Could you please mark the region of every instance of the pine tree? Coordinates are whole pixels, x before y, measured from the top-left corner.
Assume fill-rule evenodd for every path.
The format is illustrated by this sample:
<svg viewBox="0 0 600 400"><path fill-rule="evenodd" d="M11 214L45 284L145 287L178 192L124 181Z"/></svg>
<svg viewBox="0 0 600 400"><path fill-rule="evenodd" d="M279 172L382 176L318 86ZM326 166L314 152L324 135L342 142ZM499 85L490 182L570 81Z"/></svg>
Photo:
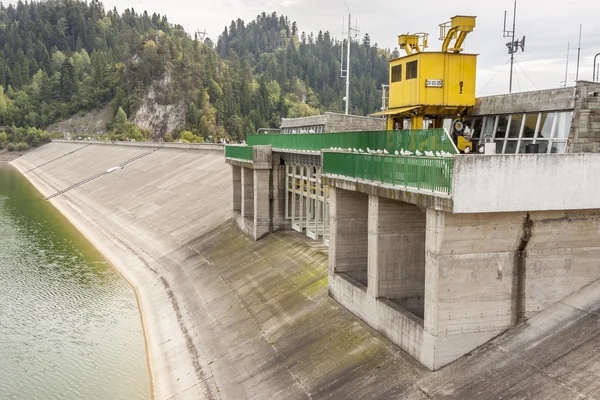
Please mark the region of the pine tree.
<svg viewBox="0 0 600 400"><path fill-rule="evenodd" d="M119 108L115 117L115 124L120 128L124 128L127 122L127 116L124 110L120 107Z"/></svg>
<svg viewBox="0 0 600 400"><path fill-rule="evenodd" d="M60 72L60 96L63 101L69 101L75 93L77 89L77 83L75 77L75 70L70 60L66 58L61 67Z"/></svg>

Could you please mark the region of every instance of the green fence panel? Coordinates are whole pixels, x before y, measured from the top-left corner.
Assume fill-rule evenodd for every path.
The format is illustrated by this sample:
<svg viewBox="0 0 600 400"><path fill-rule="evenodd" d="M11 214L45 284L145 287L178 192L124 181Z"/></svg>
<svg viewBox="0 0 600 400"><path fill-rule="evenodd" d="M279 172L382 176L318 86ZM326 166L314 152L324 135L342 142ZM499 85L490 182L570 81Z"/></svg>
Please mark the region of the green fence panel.
<svg viewBox="0 0 600 400"><path fill-rule="evenodd" d="M251 146L227 145L225 147L225 158L244 160L252 162L253 158L253 151Z"/></svg>
<svg viewBox="0 0 600 400"><path fill-rule="evenodd" d="M327 174L344 176L422 190L450 194L452 189L452 172L454 162L453 158L418 157L412 156L392 156L325 151L323 155L323 172Z"/></svg>
<svg viewBox="0 0 600 400"><path fill-rule="evenodd" d="M427 130L409 130L342 132L315 134L273 134L249 135L246 142L250 145L271 145L275 149L285 149L301 151L319 151L333 148L352 149L367 151L367 149L376 150L386 150L392 154L396 151L404 150L414 152L418 150L422 152L429 151L443 151L453 154L457 153L456 147L443 129L431 129Z"/></svg>

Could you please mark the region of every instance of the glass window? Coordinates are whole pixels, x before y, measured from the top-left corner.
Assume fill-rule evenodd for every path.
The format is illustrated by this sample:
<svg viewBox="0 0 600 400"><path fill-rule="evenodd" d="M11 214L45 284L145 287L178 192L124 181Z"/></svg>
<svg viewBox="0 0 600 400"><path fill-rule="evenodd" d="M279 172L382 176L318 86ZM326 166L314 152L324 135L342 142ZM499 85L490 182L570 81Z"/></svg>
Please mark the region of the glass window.
<svg viewBox="0 0 600 400"><path fill-rule="evenodd" d="M484 126L482 132L482 136L484 140L486 138L484 137L489 135L491 138L493 135L493 131L496 118L495 116L486 116L484 120Z"/></svg>
<svg viewBox="0 0 600 400"><path fill-rule="evenodd" d="M555 118L556 113L552 112L553 113L542 113L540 121L539 128L538 139L542 138L543 139L547 139L551 137L553 122Z"/></svg>
<svg viewBox="0 0 600 400"><path fill-rule="evenodd" d="M572 112L558 112L557 119L557 127L556 132L554 136L556 138L561 138L566 139L569 135L571 124Z"/></svg>
<svg viewBox="0 0 600 400"><path fill-rule="evenodd" d="M536 142L538 145L539 143L539 153L547 153L548 151L548 149L549 141L544 139L545 140L539 140L539 138Z"/></svg>
<svg viewBox="0 0 600 400"><path fill-rule="evenodd" d="M519 146L518 153L526 153L526 146L533 143L533 141L531 140L521 140ZM507 146L508 148L508 145Z"/></svg>
<svg viewBox="0 0 600 400"><path fill-rule="evenodd" d="M402 80L402 65L392 66L392 75L391 73L392 78L391 81L393 82L397 82Z"/></svg>
<svg viewBox="0 0 600 400"><path fill-rule="evenodd" d="M418 71L418 61L412 61L406 63L406 79L412 79L417 78Z"/></svg>
<svg viewBox="0 0 600 400"><path fill-rule="evenodd" d="M472 128L472 138L474 139L478 139L481 137L481 133L483 124L483 119L481 118L475 118L472 122L471 124Z"/></svg>
<svg viewBox="0 0 600 400"><path fill-rule="evenodd" d="M564 153L566 148L566 142L553 142L552 145L550 153Z"/></svg>
<svg viewBox="0 0 600 400"><path fill-rule="evenodd" d="M538 118L539 113L534 113L536 114L526 114L525 119L525 124L523 129L522 138L533 138L535 134L535 130Z"/></svg>
<svg viewBox="0 0 600 400"><path fill-rule="evenodd" d="M517 149L518 141L516 140L507 140L507 142L505 148L504 154L515 154Z"/></svg>
<svg viewBox="0 0 600 400"><path fill-rule="evenodd" d="M518 139L523 119L523 115L521 114L514 114L513 116L512 114L511 122L508 130L508 134L507 137L509 138Z"/></svg>
<svg viewBox="0 0 600 400"><path fill-rule="evenodd" d="M496 147L496 154L502 154L502 152L504 144L504 139L500 139L495 141Z"/></svg>
<svg viewBox="0 0 600 400"><path fill-rule="evenodd" d="M506 132L508 123L508 116L504 115L500 115L499 117L498 115L498 128L497 126L495 137L498 138L503 138L506 136Z"/></svg>

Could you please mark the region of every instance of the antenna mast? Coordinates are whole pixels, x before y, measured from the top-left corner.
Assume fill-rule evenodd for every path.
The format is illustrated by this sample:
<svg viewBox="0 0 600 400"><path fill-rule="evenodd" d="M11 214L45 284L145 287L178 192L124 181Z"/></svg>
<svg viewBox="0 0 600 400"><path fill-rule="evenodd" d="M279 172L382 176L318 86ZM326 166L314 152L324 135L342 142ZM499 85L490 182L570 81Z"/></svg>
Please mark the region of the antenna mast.
<svg viewBox="0 0 600 400"><path fill-rule="evenodd" d="M582 28L582 24L580 24L579 38L578 47L577 63L576 72L576 77L575 81L577 84L579 73L580 56L581 50L581 40Z"/></svg>
<svg viewBox="0 0 600 400"><path fill-rule="evenodd" d="M515 40L516 20L516 11L517 5L516 0L514 2L513 19L512 30L510 31L506 29L506 19L507 15L505 10L504 19L504 25L503 38L511 38L510 42L506 44L509 53L511 57L510 61L509 93L512 93L513 68L514 64L514 53L516 53L520 47L522 51L524 51L525 41L525 36L523 36L522 40Z"/></svg>
<svg viewBox="0 0 600 400"><path fill-rule="evenodd" d="M344 43L342 43L341 50L341 77L346 79L346 94L344 98L345 104L345 114L348 115L349 113L349 107L350 71L350 53L352 34L355 38L359 32L356 26L352 27L351 20L351 16L350 11L348 7L344 2L349 14L348 19L348 23L347 32L344 32L344 20L342 23L342 36L347 35L346 45L347 47L346 56L347 54L346 65L346 69L344 69Z"/></svg>

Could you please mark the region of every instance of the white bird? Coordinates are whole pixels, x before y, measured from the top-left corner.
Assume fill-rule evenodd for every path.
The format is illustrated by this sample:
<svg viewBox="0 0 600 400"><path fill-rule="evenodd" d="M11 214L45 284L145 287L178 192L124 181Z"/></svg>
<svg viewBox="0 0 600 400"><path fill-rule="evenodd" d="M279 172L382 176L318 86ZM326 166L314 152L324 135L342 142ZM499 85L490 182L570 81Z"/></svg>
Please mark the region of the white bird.
<svg viewBox="0 0 600 400"><path fill-rule="evenodd" d="M384 148L383 153L387 155L389 154L389 153L386 148L385 150Z"/></svg>
<svg viewBox="0 0 600 400"><path fill-rule="evenodd" d="M413 153L409 151L405 151L404 155L406 156L410 156L414 154Z"/></svg>
<svg viewBox="0 0 600 400"><path fill-rule="evenodd" d="M416 150L415 154L418 156L422 156L422 153L418 150Z"/></svg>
<svg viewBox="0 0 600 400"><path fill-rule="evenodd" d="M397 156L400 154L398 150L396 150L394 154Z"/></svg>
<svg viewBox="0 0 600 400"><path fill-rule="evenodd" d="M383 152L383 151L379 149L375 152L377 152L377 154L382 154Z"/></svg>
<svg viewBox="0 0 600 400"><path fill-rule="evenodd" d="M358 152L359 150L359 153L364 153L364 150L359 148Z"/></svg>
<svg viewBox="0 0 600 400"><path fill-rule="evenodd" d="M334 147L330 147L330 150L335 150Z"/></svg>
<svg viewBox="0 0 600 400"><path fill-rule="evenodd" d="M348 151L351 152L352 152L352 148L348 148Z"/></svg>
<svg viewBox="0 0 600 400"><path fill-rule="evenodd" d="M353 152L356 153L359 151L355 148L353 148Z"/></svg>
<svg viewBox="0 0 600 400"><path fill-rule="evenodd" d="M429 157L433 157L434 155L434 153L430 151L425 151L425 155Z"/></svg>
<svg viewBox="0 0 600 400"><path fill-rule="evenodd" d="M436 151L435 154L437 157L442 157L442 154L438 151Z"/></svg>
<svg viewBox="0 0 600 400"><path fill-rule="evenodd" d="M367 146L367 152L370 153L371 153L371 148L370 150Z"/></svg>

